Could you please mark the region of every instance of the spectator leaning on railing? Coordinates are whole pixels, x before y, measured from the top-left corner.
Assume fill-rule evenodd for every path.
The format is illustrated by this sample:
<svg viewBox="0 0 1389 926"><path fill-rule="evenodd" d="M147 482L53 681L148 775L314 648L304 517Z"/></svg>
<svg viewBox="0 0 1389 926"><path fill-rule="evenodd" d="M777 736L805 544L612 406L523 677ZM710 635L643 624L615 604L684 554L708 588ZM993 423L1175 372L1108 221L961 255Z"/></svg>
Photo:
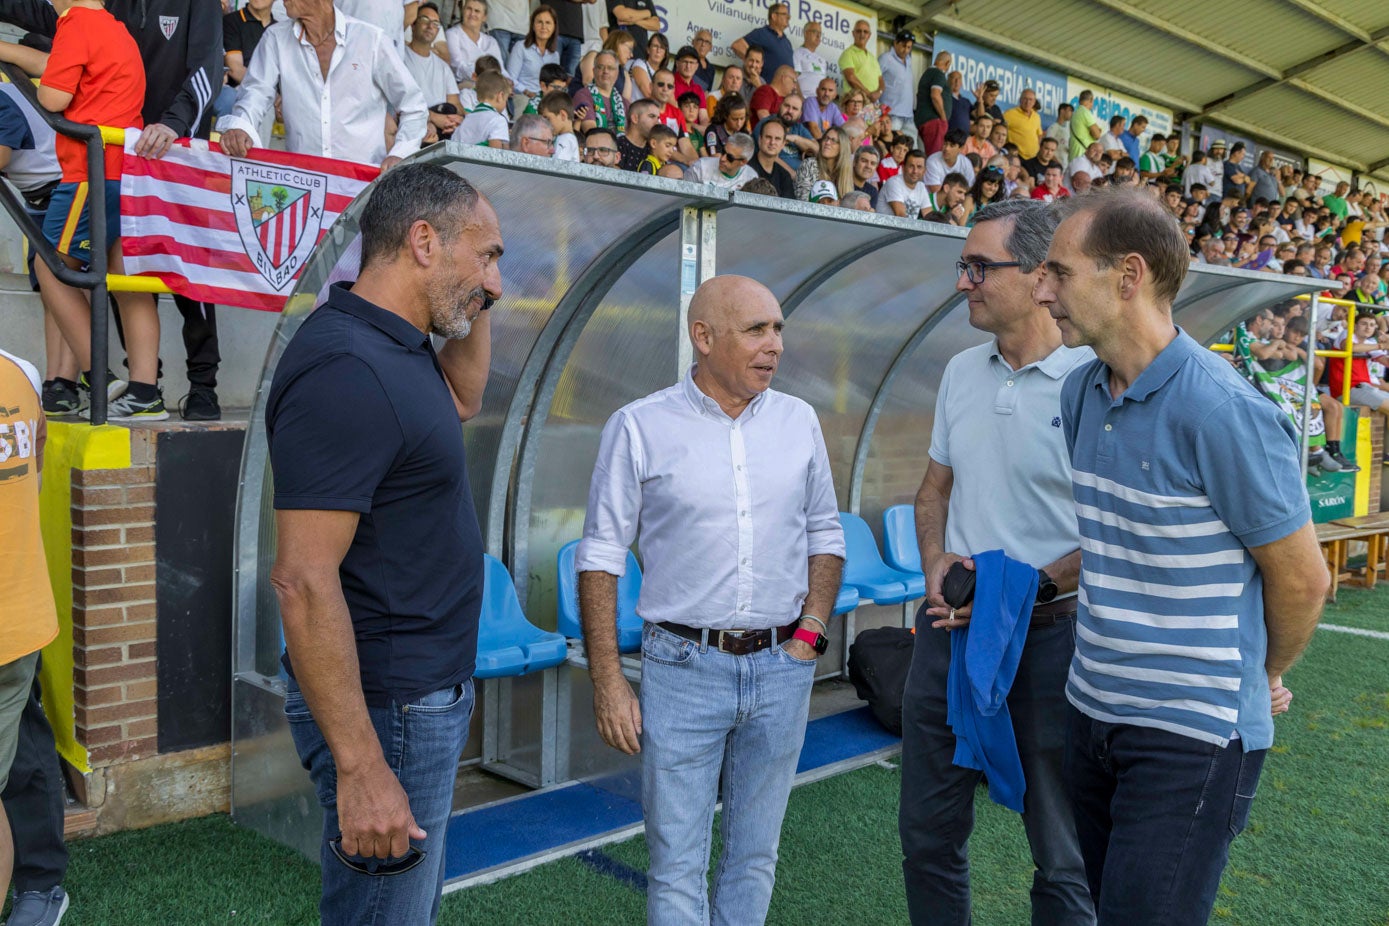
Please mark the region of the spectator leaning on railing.
<svg viewBox="0 0 1389 926"><path fill-rule="evenodd" d="M330 0L285 0L291 21L277 24L266 31L240 91L233 113L217 122L223 149L233 157L245 157L251 148L265 145L258 132L266 111L273 107L279 90L288 151L390 167L419 148L428 123L424 98L389 38L373 26L352 19L335 10ZM387 114L396 113L399 125L389 153L384 139ZM361 67L329 67L337 48ZM324 99L332 101L331 109L325 111ZM305 46L317 53L311 59Z"/></svg>

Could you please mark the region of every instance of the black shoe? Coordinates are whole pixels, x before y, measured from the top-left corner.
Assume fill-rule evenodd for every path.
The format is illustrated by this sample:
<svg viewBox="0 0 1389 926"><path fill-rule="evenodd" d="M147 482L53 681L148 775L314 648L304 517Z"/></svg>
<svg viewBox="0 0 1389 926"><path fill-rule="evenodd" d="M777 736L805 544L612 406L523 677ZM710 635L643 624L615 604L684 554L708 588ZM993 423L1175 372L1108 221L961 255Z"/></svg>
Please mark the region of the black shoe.
<svg viewBox="0 0 1389 926"><path fill-rule="evenodd" d="M1341 465L1341 471L1346 472L1357 472L1361 469L1359 466L1338 452L1328 455Z"/></svg>
<svg viewBox="0 0 1389 926"><path fill-rule="evenodd" d="M180 414L183 419L189 421L210 421L221 420L221 410L215 390L210 387L193 385L188 394L184 396L179 405Z"/></svg>
<svg viewBox="0 0 1389 926"><path fill-rule="evenodd" d="M46 416L78 415L84 408L83 400L75 382L62 379L55 379L43 383L42 400L42 407Z"/></svg>

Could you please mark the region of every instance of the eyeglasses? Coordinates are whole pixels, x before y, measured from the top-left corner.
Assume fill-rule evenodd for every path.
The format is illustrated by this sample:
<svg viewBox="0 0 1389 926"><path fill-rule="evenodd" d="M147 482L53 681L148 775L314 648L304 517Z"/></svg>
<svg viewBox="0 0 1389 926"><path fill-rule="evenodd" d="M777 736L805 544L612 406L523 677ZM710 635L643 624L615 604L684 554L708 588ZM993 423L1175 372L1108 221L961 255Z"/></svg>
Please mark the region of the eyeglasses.
<svg viewBox="0 0 1389 926"><path fill-rule="evenodd" d="M421 863L427 854L424 850L411 846L405 855L397 859L386 859L355 857L348 854L342 848L342 837L338 836L328 841L329 848L337 859L345 866L358 873L373 876L388 876L401 874L409 871Z"/></svg>
<svg viewBox="0 0 1389 926"><path fill-rule="evenodd" d="M721 158L732 164L743 163L749 162L750 158L746 156L735 156L726 151L721 154Z"/></svg>
<svg viewBox="0 0 1389 926"><path fill-rule="evenodd" d="M614 155L619 154L619 149L612 147L584 147L583 153L591 156Z"/></svg>
<svg viewBox="0 0 1389 926"><path fill-rule="evenodd" d="M654 85L655 87L663 89L673 89L675 85L673 82L655 82Z"/></svg>
<svg viewBox="0 0 1389 926"><path fill-rule="evenodd" d="M555 148L555 140L552 138L540 138L532 136L524 136L522 140L528 140L542 145L548 148Z"/></svg>
<svg viewBox="0 0 1389 926"><path fill-rule="evenodd" d="M978 285L984 283L986 271L997 268L1014 267L1020 266L1020 262L1014 261L957 261L955 265L957 270L957 276L967 276L971 284Z"/></svg>

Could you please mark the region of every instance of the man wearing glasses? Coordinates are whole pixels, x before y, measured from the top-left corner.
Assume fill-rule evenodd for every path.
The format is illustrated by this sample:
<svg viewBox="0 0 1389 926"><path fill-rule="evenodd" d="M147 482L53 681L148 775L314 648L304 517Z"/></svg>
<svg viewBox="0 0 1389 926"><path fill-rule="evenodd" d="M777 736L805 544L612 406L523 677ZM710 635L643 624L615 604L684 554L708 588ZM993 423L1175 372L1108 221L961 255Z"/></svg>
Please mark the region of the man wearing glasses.
<svg viewBox="0 0 1389 926"><path fill-rule="evenodd" d="M758 178L758 174L748 165L755 151L755 143L750 135L740 132L729 136L725 143L723 152L717 156L701 158L686 176L685 180L713 185L725 190L738 190L747 182Z"/></svg>
<svg viewBox="0 0 1389 926"><path fill-rule="evenodd" d="M554 156L555 136L550 124L543 116L536 114L523 114L514 123L511 130L511 150L547 158Z"/></svg>
<svg viewBox="0 0 1389 926"><path fill-rule="evenodd" d="M581 152L583 163L612 168L618 168L620 153L615 135L610 129L595 127L586 134Z"/></svg>
<svg viewBox="0 0 1389 926"><path fill-rule="evenodd" d="M715 66L708 60L708 56L713 47L712 34L708 29L700 29L695 35L691 43L698 56L699 65L695 72L694 80L707 92L713 90L716 73Z"/></svg>
<svg viewBox="0 0 1389 926"><path fill-rule="evenodd" d="M926 474L916 497L915 514L928 597L918 614L914 650L904 696L902 778L899 823L909 914L913 925L964 926L970 922L969 836L973 823L973 799L982 773L953 764L957 741L947 722L947 680L951 658L950 634L970 625L971 608L949 609L942 596L942 577L957 562L973 570L972 554L1001 548L1013 558L1040 568L1039 593L1017 675L1007 701L1026 781L1023 820L1033 857L1032 923L1054 926L1079 926L1096 922L1062 775L1067 712L1065 684L1075 645L1075 616L1080 544L1065 437L1060 426L1060 395L1067 373L1093 358L1091 350L1064 348L1058 327L1031 296L1058 219L1046 204L1013 200L983 207L963 246L956 289L966 298L970 325L993 336L990 341L957 354L947 365L939 388Z"/></svg>
<svg viewBox="0 0 1389 926"><path fill-rule="evenodd" d="M676 160L684 164L692 164L698 157L688 137L689 128L682 112L675 102L676 75L671 71L663 68L656 71L651 82L651 98L661 109L657 120L675 132L678 140Z"/></svg>

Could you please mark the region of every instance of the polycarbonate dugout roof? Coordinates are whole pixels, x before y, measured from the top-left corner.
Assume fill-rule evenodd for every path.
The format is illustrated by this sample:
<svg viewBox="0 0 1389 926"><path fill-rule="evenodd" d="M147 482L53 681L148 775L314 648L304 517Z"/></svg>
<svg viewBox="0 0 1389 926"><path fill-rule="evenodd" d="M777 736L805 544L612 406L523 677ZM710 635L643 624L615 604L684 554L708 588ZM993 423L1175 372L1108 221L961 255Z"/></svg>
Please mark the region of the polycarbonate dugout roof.
<svg viewBox="0 0 1389 926"><path fill-rule="evenodd" d="M1384 0L1044 0L1023 4L1010 0L927 0L911 27L951 32L1172 109L1179 118L1209 121L1389 181L1389 3ZM873 6L900 12L900 2L868 2Z"/></svg>

